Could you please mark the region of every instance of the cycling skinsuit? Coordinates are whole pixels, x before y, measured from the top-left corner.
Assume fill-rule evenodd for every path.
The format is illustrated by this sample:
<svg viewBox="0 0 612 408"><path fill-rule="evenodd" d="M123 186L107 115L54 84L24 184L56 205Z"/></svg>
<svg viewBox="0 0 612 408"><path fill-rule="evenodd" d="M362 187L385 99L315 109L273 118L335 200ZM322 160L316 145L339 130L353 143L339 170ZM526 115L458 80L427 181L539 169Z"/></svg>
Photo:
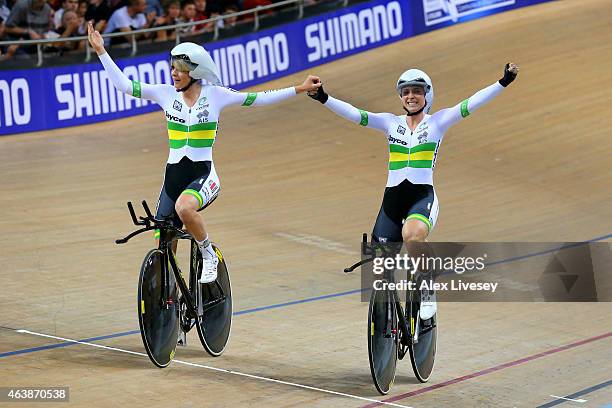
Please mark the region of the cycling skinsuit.
<svg viewBox="0 0 612 408"><path fill-rule="evenodd" d="M252 106L272 104L296 95L295 87L255 93L242 93L223 87L203 84L200 94L194 106L189 107L183 98L183 94L170 85L153 85L130 80L117 66L106 52L100 59L111 81L118 90L133 96L154 101L164 110L167 123L167 129L170 147L164 180L157 207L156 218L160 219L175 214L174 205L180 194L192 195L197 199L201 210L211 203L218 195L220 184L212 159L212 148L217 134L220 114L225 107L235 105ZM176 215L173 219L179 228L182 224Z"/></svg>
<svg viewBox="0 0 612 408"><path fill-rule="evenodd" d="M355 123L381 131L386 135L389 148L388 178L383 200L373 231L373 238L383 242L402 242L401 230L405 219L417 219L423 222L431 232L436 223L439 207L433 184L433 171L441 142L448 128L492 99L505 88L496 82L453 107L441 110L431 115L426 114L423 119L412 132L408 127L405 116L388 113L372 113L356 108L349 104L330 96L325 104L333 112Z"/></svg>

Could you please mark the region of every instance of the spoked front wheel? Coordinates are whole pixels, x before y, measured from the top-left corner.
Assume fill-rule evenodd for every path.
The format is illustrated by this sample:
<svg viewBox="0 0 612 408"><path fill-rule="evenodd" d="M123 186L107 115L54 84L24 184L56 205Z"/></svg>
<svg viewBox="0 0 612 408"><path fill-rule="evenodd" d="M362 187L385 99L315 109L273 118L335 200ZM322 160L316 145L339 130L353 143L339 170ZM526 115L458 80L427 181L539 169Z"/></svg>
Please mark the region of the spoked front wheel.
<svg viewBox="0 0 612 408"><path fill-rule="evenodd" d="M203 284L197 283L198 308L199 308L198 314L201 314L196 325L200 340L206 351L211 355L216 357L222 354L228 342L230 335L233 309L232 306L232 298L230 278L226 261L219 248L213 245L214 250L219 258L219 263L217 268L218 276L216 281L209 284ZM201 262L201 256L198 256L198 262Z"/></svg>
<svg viewBox="0 0 612 408"><path fill-rule="evenodd" d="M168 366L174 356L179 332L179 315L178 310L179 306L176 283L173 275L168 273L168 297L164 296L164 289L162 283L163 252L157 249L152 249L146 256L141 267L138 292L138 307L140 331L147 354L155 365L161 368Z"/></svg>
<svg viewBox="0 0 612 408"><path fill-rule="evenodd" d="M391 293L387 290L373 290L371 294L368 315L368 344L369 360L372 377L376 388L383 395L388 393L394 381L396 371L398 352L398 337L399 339L397 312L395 303Z"/></svg>
<svg viewBox="0 0 612 408"><path fill-rule="evenodd" d="M411 334L413 340L410 342L409 349L413 370L417 379L421 382L427 382L432 372L434 367L437 342L437 313L427 313L425 320L422 312L420 314L421 295L420 291L416 290L410 292L408 301L406 306L406 318L410 326ZM433 291L429 293L430 299L435 302L435 294Z"/></svg>

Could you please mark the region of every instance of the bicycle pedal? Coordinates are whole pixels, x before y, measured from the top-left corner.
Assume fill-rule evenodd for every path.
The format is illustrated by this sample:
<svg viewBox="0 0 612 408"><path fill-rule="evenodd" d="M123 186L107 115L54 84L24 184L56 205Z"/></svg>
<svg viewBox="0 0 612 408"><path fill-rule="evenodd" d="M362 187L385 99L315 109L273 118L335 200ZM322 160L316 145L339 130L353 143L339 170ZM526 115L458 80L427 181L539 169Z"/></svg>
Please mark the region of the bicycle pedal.
<svg viewBox="0 0 612 408"><path fill-rule="evenodd" d="M177 342L177 346L186 347L187 345L187 339L186 334L184 331L180 330Z"/></svg>

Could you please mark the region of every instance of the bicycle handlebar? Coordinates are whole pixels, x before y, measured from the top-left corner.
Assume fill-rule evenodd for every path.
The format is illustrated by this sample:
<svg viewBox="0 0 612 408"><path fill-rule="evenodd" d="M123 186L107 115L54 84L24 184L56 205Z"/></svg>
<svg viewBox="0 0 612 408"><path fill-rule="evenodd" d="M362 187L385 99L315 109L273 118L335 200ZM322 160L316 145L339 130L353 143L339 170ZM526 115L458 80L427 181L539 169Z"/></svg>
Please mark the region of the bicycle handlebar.
<svg viewBox="0 0 612 408"><path fill-rule="evenodd" d="M122 238L115 241L116 244L123 244L128 242L131 238L144 232L156 229L174 230L179 238L190 238L191 236L189 233L174 226L170 220L157 220L152 214L145 200L141 203L147 216L145 217L137 217L135 211L131 202L127 202L128 209L134 225L139 226L145 226L145 227L137 230Z"/></svg>
<svg viewBox="0 0 612 408"><path fill-rule="evenodd" d="M370 243L371 247L367 247L368 242L367 239L368 238L366 233L363 233L362 238L362 255L370 255L370 258L363 259L349 267L345 268L344 271L346 274L352 272L358 267L373 261L378 257L386 256L390 253L390 249L386 247L386 243L381 242L377 242L371 241ZM380 249L380 253L376 252Z"/></svg>
<svg viewBox="0 0 612 408"><path fill-rule="evenodd" d="M344 269L344 272L347 273L353 272L356 268L365 264L371 262L376 258L373 257L371 257L360 261L349 267Z"/></svg>

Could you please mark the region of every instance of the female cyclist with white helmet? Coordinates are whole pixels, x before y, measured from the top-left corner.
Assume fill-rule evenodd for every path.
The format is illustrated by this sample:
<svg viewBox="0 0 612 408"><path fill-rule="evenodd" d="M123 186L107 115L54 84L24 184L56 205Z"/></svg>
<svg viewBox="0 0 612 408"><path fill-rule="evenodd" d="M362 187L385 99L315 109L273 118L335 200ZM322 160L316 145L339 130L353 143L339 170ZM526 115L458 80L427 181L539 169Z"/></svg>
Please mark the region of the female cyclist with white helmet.
<svg viewBox="0 0 612 408"><path fill-rule="evenodd" d="M160 105L165 112L170 150L165 172L165 176L156 211L156 218L160 219L174 214L178 215L177 227L184 225L198 243L204 260L200 282L207 283L216 280L218 259L210 244L203 220L197 213L209 205L218 196L220 185L212 160L212 148L217 132L220 113L225 107L233 105L252 106L276 103L302 92L314 91L320 86L316 77L310 76L300 85L283 89L256 93L241 93L223 86L216 66L207 51L195 43L181 43L171 50L171 71L174 85L148 84L129 79L118 67L105 50L103 39L89 22L88 27L89 40L99 57L109 78L118 90L134 97L151 100Z"/></svg>
<svg viewBox="0 0 612 408"><path fill-rule="evenodd" d="M416 69L410 69L404 72L397 81L396 89L407 115L396 115L389 113L372 113L354 107L347 103L329 96L324 90L322 86L308 94L335 113L355 123L381 131L386 135L389 147L389 169L387 183L381 207L372 232L372 240L380 242L424 242L435 225L438 214L438 202L433 185L433 171L441 142L449 127L469 115L496 96L515 79L518 73L518 66L512 62L505 65L503 78L454 106L429 115L434 99L434 89L430 77L423 71Z"/></svg>

